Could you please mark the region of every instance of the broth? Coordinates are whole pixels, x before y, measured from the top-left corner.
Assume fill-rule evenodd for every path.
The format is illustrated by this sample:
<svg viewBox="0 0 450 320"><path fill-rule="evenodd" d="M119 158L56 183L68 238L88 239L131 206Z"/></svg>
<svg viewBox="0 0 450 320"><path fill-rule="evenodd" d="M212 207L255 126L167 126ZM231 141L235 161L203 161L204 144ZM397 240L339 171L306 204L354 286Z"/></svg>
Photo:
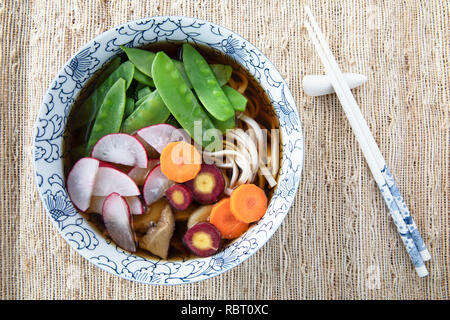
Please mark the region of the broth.
<svg viewBox="0 0 450 320"><path fill-rule="evenodd" d="M270 129L279 129L279 124L268 95L258 83L256 79L249 74L242 66L233 59L218 51L202 45L195 45L195 47L206 60L211 64L221 64L230 65L233 70L229 86L238 86L244 76L248 80L248 84L243 94L247 97L248 101L245 113L248 115L270 133ZM107 64L89 80L88 84L83 89L75 101L69 116L64 137L64 169L66 177L76 158L74 158L74 150L86 139L80 135L80 130L71 130L71 119L74 112L94 90L97 84L97 80L102 71L108 68ZM172 237L168 260L185 260L195 256L186 248L182 245L182 238L186 230L186 221L176 222L175 232ZM172 58L180 60L180 49L182 43L166 42L161 42L143 47L141 48L154 52L163 51ZM80 213L91 225L104 235L107 236L100 214L90 213ZM146 258L161 259L153 255L139 246L135 254ZM273 194L273 190L268 189L267 182L264 188L269 202ZM222 240L221 250L234 240ZM280 142L280 146L279 159L281 168L281 136L279 136ZM126 59L125 53L121 53L122 61ZM244 126L238 120L237 127ZM278 180L278 174L274 177ZM258 184L257 180L253 183Z"/></svg>

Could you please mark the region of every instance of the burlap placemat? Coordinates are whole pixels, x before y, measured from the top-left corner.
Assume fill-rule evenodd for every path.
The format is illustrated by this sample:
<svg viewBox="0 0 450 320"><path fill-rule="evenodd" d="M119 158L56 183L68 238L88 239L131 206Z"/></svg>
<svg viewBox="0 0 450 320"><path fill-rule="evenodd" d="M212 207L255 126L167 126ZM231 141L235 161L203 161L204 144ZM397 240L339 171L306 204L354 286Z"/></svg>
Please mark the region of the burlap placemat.
<svg viewBox="0 0 450 320"><path fill-rule="evenodd" d="M1 299L449 299L449 279L449 86L450 64L449 6L446 1L201 1L0 1L1 41L1 173L1 197L0 226L1 252ZM86 42L103 31L127 21L155 15L184 15L208 20L229 28L246 38L267 55L286 79L297 102L305 136L305 164L296 200L285 221L268 243L256 254L234 269L209 280L189 285L162 287L140 284L120 279L95 267L70 248L51 224L38 197L33 175L32 138L34 123L42 97L64 62ZM306 74L323 72L323 68L302 24L304 3L310 4L343 70L368 75L368 82L353 92L412 212L433 259L427 264L431 276L420 280L415 273L346 119L335 96L312 98L305 95L301 88L301 79Z"/></svg>

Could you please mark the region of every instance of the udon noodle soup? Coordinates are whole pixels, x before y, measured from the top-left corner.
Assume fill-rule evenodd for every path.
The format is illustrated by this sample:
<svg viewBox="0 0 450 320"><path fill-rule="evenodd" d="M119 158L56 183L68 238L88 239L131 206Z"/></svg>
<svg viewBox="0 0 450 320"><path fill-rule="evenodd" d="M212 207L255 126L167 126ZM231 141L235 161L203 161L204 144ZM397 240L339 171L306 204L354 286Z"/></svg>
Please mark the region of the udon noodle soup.
<svg viewBox="0 0 450 320"><path fill-rule="evenodd" d="M203 257L215 254L241 235L264 215L276 185L280 166L280 147L279 125L268 96L259 84L239 63L220 52L204 46L194 46L178 43L157 43L144 48L122 48L124 52L112 59L86 86L75 102L69 117L65 138L65 168L68 193L73 203L84 217L119 247L142 256L165 259L186 259L197 256Z"/></svg>

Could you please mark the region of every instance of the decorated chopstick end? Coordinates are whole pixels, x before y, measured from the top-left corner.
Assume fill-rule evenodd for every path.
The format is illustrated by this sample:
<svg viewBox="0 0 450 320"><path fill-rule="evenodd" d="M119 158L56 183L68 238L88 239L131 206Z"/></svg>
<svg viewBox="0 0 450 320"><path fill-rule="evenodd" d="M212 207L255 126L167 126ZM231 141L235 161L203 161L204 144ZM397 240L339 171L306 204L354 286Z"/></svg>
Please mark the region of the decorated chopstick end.
<svg viewBox="0 0 450 320"><path fill-rule="evenodd" d="M415 268L418 275L418 276L422 278L428 276L429 274L429 273L426 267L423 265L424 266L418 267Z"/></svg>

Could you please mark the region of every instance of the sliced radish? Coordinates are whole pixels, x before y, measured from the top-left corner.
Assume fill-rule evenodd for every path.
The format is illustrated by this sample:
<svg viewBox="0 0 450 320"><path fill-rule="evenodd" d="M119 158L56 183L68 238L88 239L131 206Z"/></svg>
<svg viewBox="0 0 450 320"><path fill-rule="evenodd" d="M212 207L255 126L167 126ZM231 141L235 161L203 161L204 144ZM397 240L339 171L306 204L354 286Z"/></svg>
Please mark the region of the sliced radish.
<svg viewBox="0 0 450 320"><path fill-rule="evenodd" d="M100 163L99 167L107 167L111 168L116 169L122 172L127 173L131 170L130 166L123 165L121 164L113 163L102 161L100 159ZM146 168L142 168L140 169L144 169Z"/></svg>
<svg viewBox="0 0 450 320"><path fill-rule="evenodd" d="M88 209L96 180L96 176L99 168L99 161L96 159L87 157L81 159L76 162L69 173L67 180L67 188L68 194L72 202L79 210L84 212Z"/></svg>
<svg viewBox="0 0 450 320"><path fill-rule="evenodd" d="M126 250L132 252L136 252L136 244L135 235L131 225L131 219L130 210L126 200L118 193L112 193L107 196L103 203L102 212L103 221L106 229L109 235L116 244Z"/></svg>
<svg viewBox="0 0 450 320"><path fill-rule="evenodd" d="M105 161L130 166L135 166L143 168L147 168L147 154L145 148L139 140L131 135L123 133L114 133L106 135L99 140L94 146L91 153L92 157Z"/></svg>
<svg viewBox="0 0 450 320"><path fill-rule="evenodd" d="M139 140L143 145L147 153L149 159L156 158L158 158L160 154L159 153L158 151L157 151L145 141L145 140L135 133L133 136Z"/></svg>
<svg viewBox="0 0 450 320"><path fill-rule="evenodd" d="M136 196L140 194L139 189L134 181L126 174L116 169L109 167L99 167L97 173L93 190L92 195L97 196L107 196L114 192L118 193L123 196Z"/></svg>
<svg viewBox="0 0 450 320"><path fill-rule="evenodd" d="M167 189L175 183L168 179L162 172L158 164L149 174L146 179L143 188L143 195L146 205L150 205L158 200L163 197Z"/></svg>
<svg viewBox="0 0 450 320"><path fill-rule="evenodd" d="M142 202L138 196L132 196L130 197L125 197L125 198L130 209L130 213L133 215L140 215L144 213L144 207Z"/></svg>
<svg viewBox="0 0 450 320"><path fill-rule="evenodd" d="M89 207L86 212L89 213L99 213L101 214L103 206L104 201L106 197L104 196L92 196L91 199Z"/></svg>
<svg viewBox="0 0 450 320"><path fill-rule="evenodd" d="M140 129L136 134L152 147L159 153L161 153L163 149L168 143L176 141L183 141L190 142L190 137L188 133L183 129L179 129L171 125L167 124L158 124L150 126Z"/></svg>
<svg viewBox="0 0 450 320"><path fill-rule="evenodd" d="M148 163L148 167L146 168L133 167L128 173L128 177L129 175L138 186L142 186L144 184L145 180L149 173L154 167L160 163L160 159L149 159Z"/></svg>
<svg viewBox="0 0 450 320"><path fill-rule="evenodd" d="M128 204L130 209L130 213L133 215L140 215L144 213L144 207L142 203L142 202L138 196L132 196L128 197L124 197ZM105 196L92 196L91 200L90 205L86 212L89 213L101 213L102 211L103 205L106 198Z"/></svg>
<svg viewBox="0 0 450 320"><path fill-rule="evenodd" d="M108 162L102 161L100 161L99 167L107 167L115 169L119 169L113 164Z"/></svg>

